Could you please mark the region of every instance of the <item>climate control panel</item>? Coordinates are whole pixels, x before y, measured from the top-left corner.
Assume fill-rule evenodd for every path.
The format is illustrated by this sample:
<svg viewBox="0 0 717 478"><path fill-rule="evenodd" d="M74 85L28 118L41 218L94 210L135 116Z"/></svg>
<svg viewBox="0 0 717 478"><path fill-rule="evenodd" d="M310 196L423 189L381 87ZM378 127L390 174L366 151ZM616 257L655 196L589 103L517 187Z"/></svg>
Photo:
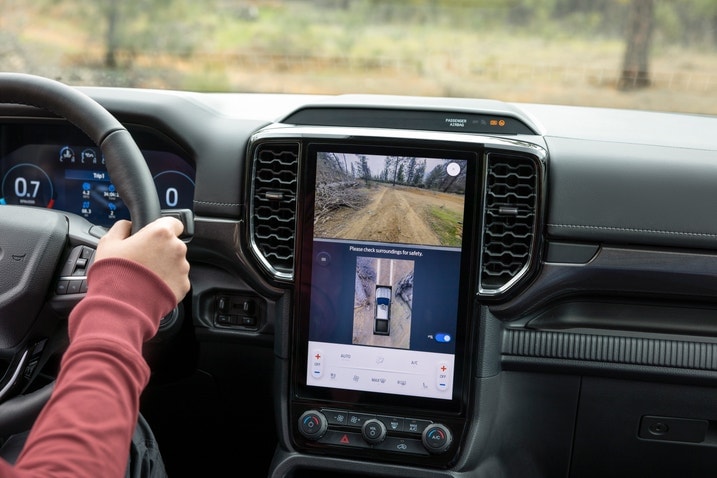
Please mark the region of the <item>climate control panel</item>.
<svg viewBox="0 0 717 478"><path fill-rule="evenodd" d="M445 453L452 445L453 435L448 426L429 420L355 412L341 409L323 408L321 409L310 409L301 414L297 424L299 433L309 441L330 446L371 449L389 452L429 456Z"/></svg>

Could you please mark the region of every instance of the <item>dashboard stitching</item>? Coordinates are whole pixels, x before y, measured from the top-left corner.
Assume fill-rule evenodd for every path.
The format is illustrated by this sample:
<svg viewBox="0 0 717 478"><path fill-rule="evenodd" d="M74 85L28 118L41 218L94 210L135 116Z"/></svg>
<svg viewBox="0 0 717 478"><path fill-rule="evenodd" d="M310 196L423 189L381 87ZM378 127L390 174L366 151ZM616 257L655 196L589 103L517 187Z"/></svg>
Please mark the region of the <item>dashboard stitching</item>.
<svg viewBox="0 0 717 478"><path fill-rule="evenodd" d="M694 236L713 237L717 237L717 234L692 232L670 231L639 228L628 228L609 226L580 225L562 224L548 224L548 227L559 227L579 229L611 230L617 231L638 232L643 232L673 235Z"/></svg>

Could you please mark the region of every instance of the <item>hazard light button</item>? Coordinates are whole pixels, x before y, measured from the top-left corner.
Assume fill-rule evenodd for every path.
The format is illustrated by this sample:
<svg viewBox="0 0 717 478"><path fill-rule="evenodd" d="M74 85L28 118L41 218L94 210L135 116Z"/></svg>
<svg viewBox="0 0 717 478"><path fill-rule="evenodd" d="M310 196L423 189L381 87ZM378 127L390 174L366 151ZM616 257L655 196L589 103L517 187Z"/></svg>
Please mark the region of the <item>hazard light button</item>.
<svg viewBox="0 0 717 478"><path fill-rule="evenodd" d="M368 448L369 444L363 439L361 433L348 432L342 431L328 430L326 434L317 442L325 444L361 448Z"/></svg>

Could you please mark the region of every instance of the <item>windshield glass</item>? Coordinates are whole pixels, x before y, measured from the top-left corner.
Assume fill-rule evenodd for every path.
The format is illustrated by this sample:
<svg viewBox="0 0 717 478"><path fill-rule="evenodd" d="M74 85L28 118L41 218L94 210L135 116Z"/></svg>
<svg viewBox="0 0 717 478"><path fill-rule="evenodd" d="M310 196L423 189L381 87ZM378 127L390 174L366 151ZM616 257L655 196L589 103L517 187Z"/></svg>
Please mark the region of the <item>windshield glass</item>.
<svg viewBox="0 0 717 478"><path fill-rule="evenodd" d="M191 0L0 0L3 13L0 19L0 70L36 73L75 85L116 86L220 92L305 93L314 94L367 93L486 98L521 102L595 106L717 114L717 3L713 0L500 0L206 0L199 2Z"/></svg>

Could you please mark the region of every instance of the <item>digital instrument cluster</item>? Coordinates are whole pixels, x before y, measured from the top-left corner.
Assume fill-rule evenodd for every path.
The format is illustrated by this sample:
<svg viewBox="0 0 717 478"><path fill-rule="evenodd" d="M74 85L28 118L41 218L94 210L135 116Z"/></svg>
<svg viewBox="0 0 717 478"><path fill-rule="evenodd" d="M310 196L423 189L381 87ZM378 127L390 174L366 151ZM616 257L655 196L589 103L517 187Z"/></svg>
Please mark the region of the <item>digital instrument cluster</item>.
<svg viewBox="0 0 717 478"><path fill-rule="evenodd" d="M119 219L129 219L129 211L109 175L100 149L71 126L64 124L41 125L28 123L0 125L0 205L9 204L50 208L77 214L97 225L109 227ZM181 149L159 136L146 131L139 131L137 137L141 139L138 143L153 177L162 209L192 208L195 172L193 164L181 155Z"/></svg>

